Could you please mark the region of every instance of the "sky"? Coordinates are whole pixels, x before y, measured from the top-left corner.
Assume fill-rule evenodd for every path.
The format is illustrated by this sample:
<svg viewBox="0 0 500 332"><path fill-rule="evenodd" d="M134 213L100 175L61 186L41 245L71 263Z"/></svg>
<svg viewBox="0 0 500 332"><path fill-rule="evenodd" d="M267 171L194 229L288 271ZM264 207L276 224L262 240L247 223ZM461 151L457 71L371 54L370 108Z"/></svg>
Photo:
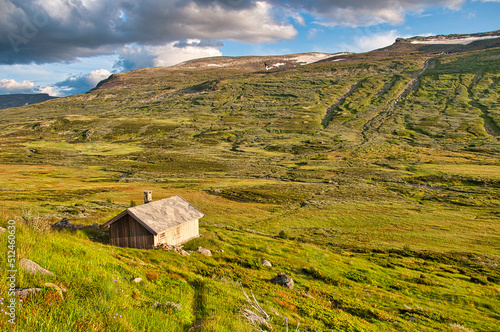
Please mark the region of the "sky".
<svg viewBox="0 0 500 332"><path fill-rule="evenodd" d="M465 34L500 30L500 0L313 0L309 1L289 0L284 1L268 0L0 0L0 94L27 93L47 93L53 96L66 96L86 92L111 74L144 67L169 66L191 59L214 56L274 55L314 52L336 53L341 52L364 52L390 45L398 38L450 34Z"/></svg>

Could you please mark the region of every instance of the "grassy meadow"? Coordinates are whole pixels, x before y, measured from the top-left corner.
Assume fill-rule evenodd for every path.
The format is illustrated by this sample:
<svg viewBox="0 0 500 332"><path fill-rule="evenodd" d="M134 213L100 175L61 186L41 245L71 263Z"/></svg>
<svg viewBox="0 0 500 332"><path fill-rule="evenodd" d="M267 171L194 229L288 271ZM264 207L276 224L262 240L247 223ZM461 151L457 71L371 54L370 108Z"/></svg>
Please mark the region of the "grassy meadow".
<svg viewBox="0 0 500 332"><path fill-rule="evenodd" d="M207 67L208 58L190 63L197 70L182 67L146 69L115 75L93 92L20 108L2 110L0 129L0 226L6 227L9 220L16 220L17 258L28 258L53 272L55 276L33 276L20 269L16 280L19 288L42 287L42 291L19 301L15 327L1 317L0 329L7 331L365 331L497 331L500 320L500 177L499 48L438 55L417 49L376 51L363 55L348 55L341 61L261 71L259 58L252 58L239 69ZM213 256L182 256L172 251L127 249L109 246L106 232L95 228L57 230L46 226L65 218L78 225L102 224L131 205L142 204L142 190L152 190L154 200L179 194L207 215L200 223L201 237L184 244L184 250L193 251L198 245L212 250ZM255 311L246 300L243 290L270 316L269 325L254 326L244 315L245 308ZM268 282L281 271L292 277L296 285L293 291ZM8 284L0 282L1 309L6 310ZM7 280L6 255L1 255L2 279ZM262 267L262 258L272 262L273 268ZM7 249L7 236L0 235L1 245ZM66 289L62 294L47 282ZM133 277L142 277L142 283L131 283Z"/></svg>

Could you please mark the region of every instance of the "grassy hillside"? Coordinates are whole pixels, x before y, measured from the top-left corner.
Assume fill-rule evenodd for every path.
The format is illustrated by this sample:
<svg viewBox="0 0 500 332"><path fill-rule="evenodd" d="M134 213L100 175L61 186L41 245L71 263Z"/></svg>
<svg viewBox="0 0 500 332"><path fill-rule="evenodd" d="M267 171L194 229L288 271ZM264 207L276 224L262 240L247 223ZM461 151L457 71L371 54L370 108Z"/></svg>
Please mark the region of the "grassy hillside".
<svg viewBox="0 0 500 332"><path fill-rule="evenodd" d="M392 47L364 54L343 54L308 65L298 65L294 57L207 58L168 68L143 69L110 77L91 92L21 108L2 110L0 129L0 226L15 218L18 228L18 256L32 259L56 274L52 277L33 277L19 270L19 287L35 287L50 282L68 289L62 298L50 287L20 303L17 331L255 331L241 311L247 304L241 287L253 294L272 319L273 331L296 330L303 331L495 331L500 319L499 304L500 110L500 49L494 40L458 47L421 46L399 41ZM153 199L181 195L206 214L201 226L202 237L185 244L186 251L203 245L215 252L211 258L194 253L188 257L165 251L145 251L108 246L106 236L95 239L98 230L60 231L46 230L40 225L66 218L81 224L103 223L130 205L140 202L143 189L153 190ZM280 271L294 278L295 289L289 290L267 282ZM262 267L261 258L273 262L273 269ZM138 275L144 281L136 285L129 281ZM4 282L0 287L3 295L8 287ZM0 326L6 329L9 323L2 320Z"/></svg>

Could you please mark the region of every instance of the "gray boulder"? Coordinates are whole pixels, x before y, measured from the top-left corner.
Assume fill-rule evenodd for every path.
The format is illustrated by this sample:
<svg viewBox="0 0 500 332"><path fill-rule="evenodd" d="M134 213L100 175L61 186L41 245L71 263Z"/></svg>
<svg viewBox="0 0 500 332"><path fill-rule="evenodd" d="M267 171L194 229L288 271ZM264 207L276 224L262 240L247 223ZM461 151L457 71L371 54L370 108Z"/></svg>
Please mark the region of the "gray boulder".
<svg viewBox="0 0 500 332"><path fill-rule="evenodd" d="M261 262L262 266L268 267L272 267L272 265L268 260L262 259Z"/></svg>
<svg viewBox="0 0 500 332"><path fill-rule="evenodd" d="M271 283L277 284L287 288L292 289L294 288L294 283L292 279L288 276L287 275L280 272L278 275L270 280Z"/></svg>
<svg viewBox="0 0 500 332"><path fill-rule="evenodd" d="M176 250L174 251L181 255L186 256L190 256L190 254L186 251L179 247L173 250Z"/></svg>
<svg viewBox="0 0 500 332"><path fill-rule="evenodd" d="M36 263L30 260L25 258L21 258L19 261L19 266L23 268L27 273L32 274L43 274L51 276L53 276L53 273L41 267Z"/></svg>
<svg viewBox="0 0 500 332"><path fill-rule="evenodd" d="M40 288L18 288L20 289L15 289L14 292L15 296L23 299L27 297L32 293L42 292L41 291L43 290Z"/></svg>
<svg viewBox="0 0 500 332"><path fill-rule="evenodd" d="M196 253L197 252L203 255L208 256L212 256L212 254L210 250L206 248L201 247L197 247L196 249Z"/></svg>
<svg viewBox="0 0 500 332"><path fill-rule="evenodd" d="M56 291L62 300L64 300L64 298L63 293L67 291L64 287L61 287L52 283L44 283L43 287L44 286L47 287L52 288Z"/></svg>
<svg viewBox="0 0 500 332"><path fill-rule="evenodd" d="M63 227L65 228L73 226L71 224L71 223L68 218L62 218L60 221L52 225L54 227Z"/></svg>
<svg viewBox="0 0 500 332"><path fill-rule="evenodd" d="M180 311L182 308L181 304L180 304L173 302L168 301L163 303L157 302L153 303L152 306L154 308L168 310L176 312Z"/></svg>

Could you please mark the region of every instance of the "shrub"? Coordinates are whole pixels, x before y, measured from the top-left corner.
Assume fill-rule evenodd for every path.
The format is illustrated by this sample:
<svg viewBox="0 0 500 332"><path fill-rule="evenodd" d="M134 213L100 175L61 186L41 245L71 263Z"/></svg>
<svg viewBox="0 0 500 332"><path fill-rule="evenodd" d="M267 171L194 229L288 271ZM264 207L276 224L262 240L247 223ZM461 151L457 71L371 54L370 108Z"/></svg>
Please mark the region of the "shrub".
<svg viewBox="0 0 500 332"><path fill-rule="evenodd" d="M287 233L283 230L281 230L278 235L279 238L283 239L287 239L288 237Z"/></svg>
<svg viewBox="0 0 500 332"><path fill-rule="evenodd" d="M416 278L415 281L418 284L430 286L434 286L438 284L437 283L423 274L422 274L418 277L420 278Z"/></svg>
<svg viewBox="0 0 500 332"><path fill-rule="evenodd" d="M149 271L145 273L146 277L149 281L153 281L153 282L157 280L159 277L159 276L158 272L154 271Z"/></svg>
<svg viewBox="0 0 500 332"><path fill-rule="evenodd" d="M480 275L470 276L470 282L479 284L483 285L487 285L488 283L488 279L484 276Z"/></svg>
<svg viewBox="0 0 500 332"><path fill-rule="evenodd" d="M47 217L42 216L34 214L31 209L29 210L23 210L22 214L20 218L23 223L28 227L32 229L37 233L40 234L48 232L50 230L51 226Z"/></svg>
<svg viewBox="0 0 500 332"><path fill-rule="evenodd" d="M345 277L350 280L353 281L360 283L365 283L367 284L371 282L370 278L368 277L368 273L370 272L354 271L348 271L344 273L344 275Z"/></svg>
<svg viewBox="0 0 500 332"><path fill-rule="evenodd" d="M307 274L313 277L313 278L321 280L328 284L338 286L342 283L337 279L329 276L316 269L315 267L310 267L312 268L302 268L302 271Z"/></svg>

